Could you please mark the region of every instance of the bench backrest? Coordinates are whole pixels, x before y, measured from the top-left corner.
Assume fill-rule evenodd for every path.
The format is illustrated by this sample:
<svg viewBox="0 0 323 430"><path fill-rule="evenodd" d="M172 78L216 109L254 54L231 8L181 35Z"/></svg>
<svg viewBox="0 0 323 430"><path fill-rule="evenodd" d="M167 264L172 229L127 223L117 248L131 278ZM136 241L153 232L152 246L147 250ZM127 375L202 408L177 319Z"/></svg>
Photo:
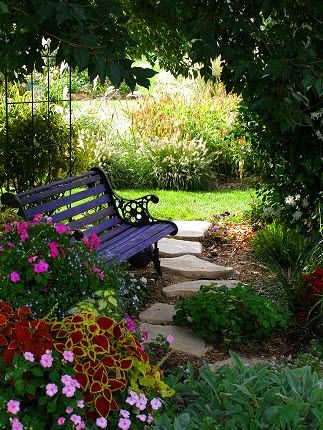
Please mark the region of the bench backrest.
<svg viewBox="0 0 323 430"><path fill-rule="evenodd" d="M94 233L104 233L104 231L117 228L121 221L116 208L113 198L113 190L103 171L99 168L94 168L87 173L75 176L22 192L16 195L9 193L5 193L2 197L3 204L19 208L19 212L24 218L28 220L32 219L35 215L40 213L50 215L54 223L61 222L65 222L74 230L82 228L86 226L91 226L86 232L87 234Z"/></svg>

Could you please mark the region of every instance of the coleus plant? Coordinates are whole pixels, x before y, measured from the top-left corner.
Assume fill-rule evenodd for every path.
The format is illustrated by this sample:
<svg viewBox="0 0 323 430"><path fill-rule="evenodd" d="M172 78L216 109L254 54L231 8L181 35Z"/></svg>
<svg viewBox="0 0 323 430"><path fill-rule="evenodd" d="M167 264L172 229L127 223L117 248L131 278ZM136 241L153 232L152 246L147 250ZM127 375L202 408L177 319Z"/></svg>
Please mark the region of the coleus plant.
<svg viewBox="0 0 323 430"><path fill-rule="evenodd" d="M111 410L119 409L118 400L122 401L127 394L129 388L140 390L151 389L163 396L171 396L173 392L161 379L161 375L159 370L150 365L148 356L144 351L142 346L133 334L128 331L125 322L117 322L113 319L106 316L98 316L90 312L83 312L66 318L61 321L51 321L51 332L53 336L55 348L60 352L67 349L73 351L75 362L76 379L84 390L84 400L94 415L107 416Z"/></svg>
<svg viewBox="0 0 323 430"><path fill-rule="evenodd" d="M305 284L305 289L302 293L301 297L305 302L309 304L313 304L320 299L320 295L322 298L323 292L323 267L316 267L313 273L304 275Z"/></svg>

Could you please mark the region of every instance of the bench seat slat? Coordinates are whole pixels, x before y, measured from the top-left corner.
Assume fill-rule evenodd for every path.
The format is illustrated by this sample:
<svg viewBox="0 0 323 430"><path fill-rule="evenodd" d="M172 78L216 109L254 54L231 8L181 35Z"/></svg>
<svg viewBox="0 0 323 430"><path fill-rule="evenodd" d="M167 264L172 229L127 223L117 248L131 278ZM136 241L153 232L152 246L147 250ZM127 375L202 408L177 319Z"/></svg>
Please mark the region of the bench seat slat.
<svg viewBox="0 0 323 430"><path fill-rule="evenodd" d="M30 218L39 213L47 213L55 210L59 208L67 205L71 203L77 202L86 198L105 192L105 188L104 184L97 185L99 186L89 188L85 190L54 200L44 203L35 207L30 208L25 210L26 216ZM110 201L110 197L106 194L107 201Z"/></svg>
<svg viewBox="0 0 323 430"><path fill-rule="evenodd" d="M109 195L105 194L95 199L79 205L57 213L51 216L54 223L63 221L85 212L86 212L99 206L103 204L111 202L110 201Z"/></svg>
<svg viewBox="0 0 323 430"><path fill-rule="evenodd" d="M116 243L120 244L124 241L128 240L129 235L135 234L136 232L139 233L138 231L138 227L133 227L135 226L128 225L128 229L127 229L119 234L118 235L114 235L114 238L111 238L110 234L104 234L100 236L99 237L100 241L100 245L98 247L98 251L108 246L110 247L114 245ZM142 228L144 227L139 227Z"/></svg>
<svg viewBox="0 0 323 430"><path fill-rule="evenodd" d="M17 197L20 199L25 196L39 193L39 192L48 190L56 186L63 184L71 183L76 180L88 177L91 177L97 174L95 171L91 171L84 174L79 175L75 176L69 178L54 182L35 188L29 190L21 193L17 194Z"/></svg>
<svg viewBox="0 0 323 430"><path fill-rule="evenodd" d="M69 226L72 230L81 228L90 225L107 217L115 214L115 208L111 205L100 210L98 210L91 214L83 217L76 220L74 220L68 224ZM90 232L90 231L92 227L88 229L87 228L86 233Z"/></svg>
<svg viewBox="0 0 323 430"><path fill-rule="evenodd" d="M24 205L36 202L63 192L87 185L88 185L97 181L101 179L99 175L89 177L70 183L60 185L52 188L43 192L35 193L26 197L20 198L22 205Z"/></svg>
<svg viewBox="0 0 323 430"><path fill-rule="evenodd" d="M106 233L109 237L109 233L112 227L117 226L115 225L120 224L120 220L119 216L115 216L103 221L99 224L95 226L89 228L86 232L86 236L93 233L98 234L106 230L108 230L108 231L100 236L99 235L100 240L104 241L103 237Z"/></svg>

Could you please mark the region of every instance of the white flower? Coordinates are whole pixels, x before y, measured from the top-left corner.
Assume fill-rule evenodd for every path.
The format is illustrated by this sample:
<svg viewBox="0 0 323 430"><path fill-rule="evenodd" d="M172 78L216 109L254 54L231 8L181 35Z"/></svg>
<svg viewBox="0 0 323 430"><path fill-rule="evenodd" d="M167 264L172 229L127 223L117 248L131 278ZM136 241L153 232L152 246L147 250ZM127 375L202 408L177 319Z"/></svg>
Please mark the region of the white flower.
<svg viewBox="0 0 323 430"><path fill-rule="evenodd" d="M302 214L302 212L298 210L293 214L293 219L295 220L299 220L301 218Z"/></svg>
<svg viewBox="0 0 323 430"><path fill-rule="evenodd" d="M285 199L285 203L290 205L293 206L296 204L294 197L289 195L289 197L288 195Z"/></svg>

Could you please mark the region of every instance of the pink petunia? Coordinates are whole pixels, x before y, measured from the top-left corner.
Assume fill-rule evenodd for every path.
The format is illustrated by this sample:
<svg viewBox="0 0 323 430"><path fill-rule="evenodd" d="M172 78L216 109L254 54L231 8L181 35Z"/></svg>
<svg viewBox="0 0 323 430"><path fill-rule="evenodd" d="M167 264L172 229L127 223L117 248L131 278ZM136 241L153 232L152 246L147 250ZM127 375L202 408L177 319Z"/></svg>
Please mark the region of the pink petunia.
<svg viewBox="0 0 323 430"><path fill-rule="evenodd" d="M97 427L102 428L106 428L107 426L107 422L106 418L102 417L100 417L96 419L96 423Z"/></svg>
<svg viewBox="0 0 323 430"><path fill-rule="evenodd" d="M9 233L11 230L11 224L6 224L5 227L5 233Z"/></svg>
<svg viewBox="0 0 323 430"><path fill-rule="evenodd" d="M48 263L44 260L42 258L39 262L34 265L34 273L40 273L47 272L49 267Z"/></svg>
<svg viewBox="0 0 323 430"><path fill-rule="evenodd" d="M33 362L35 361L34 354L30 352L25 352L23 355L26 361Z"/></svg>
<svg viewBox="0 0 323 430"><path fill-rule="evenodd" d="M65 385L62 390L62 392L65 396L69 398L74 396L76 389L74 386L70 385Z"/></svg>
<svg viewBox="0 0 323 430"><path fill-rule="evenodd" d="M62 234L70 232L70 228L67 225L63 224L56 224L54 227L56 232L59 234Z"/></svg>
<svg viewBox="0 0 323 430"><path fill-rule="evenodd" d="M33 218L33 222L37 224L44 216L43 214L39 213L40 214L36 214Z"/></svg>
<svg viewBox="0 0 323 430"><path fill-rule="evenodd" d="M52 383L50 383L46 385L46 395L50 397L52 397L58 392L58 388L56 384Z"/></svg>
<svg viewBox="0 0 323 430"><path fill-rule="evenodd" d="M58 257L59 256L59 252L58 248L59 244L56 242L49 242L48 245L50 249L50 257L54 259Z"/></svg>
<svg viewBox="0 0 323 430"><path fill-rule="evenodd" d="M19 418L12 418L11 420L10 418L11 426L11 430L24 430L24 428L22 424L18 419Z"/></svg>
<svg viewBox="0 0 323 430"><path fill-rule="evenodd" d="M172 335L170 334L166 336L166 340L170 345L174 340L174 339Z"/></svg>
<svg viewBox="0 0 323 430"><path fill-rule="evenodd" d="M52 354L46 353L41 356L40 363L44 368L49 368L51 367L53 363L53 359L51 355Z"/></svg>
<svg viewBox="0 0 323 430"><path fill-rule="evenodd" d="M66 413L69 414L71 414L73 412L73 408L68 406L66 409Z"/></svg>
<svg viewBox="0 0 323 430"><path fill-rule="evenodd" d="M63 417L59 417L57 420L57 424L59 425L63 425L65 422L65 418Z"/></svg>
<svg viewBox="0 0 323 430"><path fill-rule="evenodd" d="M38 256L32 256L34 257L30 257L27 259L28 263L32 264L33 263L37 260Z"/></svg>
<svg viewBox="0 0 323 430"><path fill-rule="evenodd" d="M73 362L74 358L74 355L72 351L67 350L63 352L63 357L66 361L70 362Z"/></svg>
<svg viewBox="0 0 323 430"><path fill-rule="evenodd" d="M29 236L29 235L27 231L25 232L23 232L20 236L20 242L23 242L21 243L25 242L25 241Z"/></svg>
<svg viewBox="0 0 323 430"><path fill-rule="evenodd" d="M162 403L160 399L158 398L153 398L150 402L151 406L153 410L159 410L162 405Z"/></svg>
<svg viewBox="0 0 323 430"><path fill-rule="evenodd" d="M20 281L21 279L20 274L18 272L14 271L10 273L9 278L11 282L16 283Z"/></svg>
<svg viewBox="0 0 323 430"><path fill-rule="evenodd" d="M3 249L3 245L0 245L0 252L2 252L4 248Z"/></svg>
<svg viewBox="0 0 323 430"><path fill-rule="evenodd" d="M76 425L75 430L82 430L86 428L86 425L84 421L80 421L80 423Z"/></svg>
<svg viewBox="0 0 323 430"><path fill-rule="evenodd" d="M15 400L9 400L7 403L7 412L11 414L17 414L20 410L20 402Z"/></svg>
<svg viewBox="0 0 323 430"><path fill-rule="evenodd" d="M14 243L10 242L7 242L7 246L12 249L16 247L15 246Z"/></svg>
<svg viewBox="0 0 323 430"><path fill-rule="evenodd" d="M81 416L74 414L72 416L71 414L70 420L72 421L74 425L80 424L82 421L82 420Z"/></svg>
<svg viewBox="0 0 323 430"><path fill-rule="evenodd" d="M130 419L122 418L120 418L118 423L118 427L123 430L128 430L130 428L131 424L131 423Z"/></svg>
<svg viewBox="0 0 323 430"><path fill-rule="evenodd" d="M82 241L88 248L91 252L96 249L99 245L100 244L100 240L96 233L94 233L82 239Z"/></svg>

